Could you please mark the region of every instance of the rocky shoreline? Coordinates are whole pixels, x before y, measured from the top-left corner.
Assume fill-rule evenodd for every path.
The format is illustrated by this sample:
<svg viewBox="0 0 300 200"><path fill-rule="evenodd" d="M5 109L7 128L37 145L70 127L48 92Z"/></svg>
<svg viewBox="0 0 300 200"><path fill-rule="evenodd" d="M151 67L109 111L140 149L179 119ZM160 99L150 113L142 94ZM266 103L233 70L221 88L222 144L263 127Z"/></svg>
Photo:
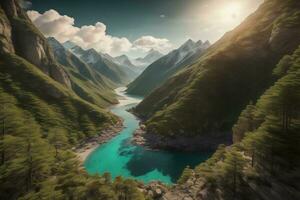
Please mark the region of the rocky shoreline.
<svg viewBox="0 0 300 200"><path fill-rule="evenodd" d="M81 163L82 162L83 163L90 153L95 150L95 149L101 145L106 143L121 132L124 127L123 122L124 121L120 120L113 126L110 126L110 127L103 130L102 130L101 134L98 135L94 137L88 139L81 143L75 150L76 153Z"/></svg>
<svg viewBox="0 0 300 200"><path fill-rule="evenodd" d="M188 179L185 183L181 184L173 184L169 186L166 185L158 181L154 181L146 185L142 184L138 186L140 191L154 200L198 200L207 199L209 192L207 191L206 184L206 180L200 177L198 178L196 177L194 172L192 172L191 178Z"/></svg>
<svg viewBox="0 0 300 200"><path fill-rule="evenodd" d="M220 143L221 144L230 145L232 142L231 134L220 134L214 137L210 136L206 136L186 137L183 136L165 137L157 134L149 133L145 130L145 126L141 125L139 129L136 130L132 137L131 142L136 145L143 146L148 149L155 150L162 150L160 149L169 150L175 150L191 152L196 151L202 151L210 152L216 150Z"/></svg>

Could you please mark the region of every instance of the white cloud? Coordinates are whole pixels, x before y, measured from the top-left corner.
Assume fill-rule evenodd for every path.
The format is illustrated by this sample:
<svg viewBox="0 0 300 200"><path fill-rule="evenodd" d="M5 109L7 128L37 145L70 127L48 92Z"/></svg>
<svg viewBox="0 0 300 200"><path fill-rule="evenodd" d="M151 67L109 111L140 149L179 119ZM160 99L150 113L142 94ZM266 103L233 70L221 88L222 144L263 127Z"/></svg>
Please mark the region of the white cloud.
<svg viewBox="0 0 300 200"><path fill-rule="evenodd" d="M150 49L154 49L162 52L165 53L171 50L173 46L171 42L167 39L163 38L156 38L152 36L143 36L133 42L134 48L140 49L145 51L149 51Z"/></svg>
<svg viewBox="0 0 300 200"><path fill-rule="evenodd" d="M75 43L85 49L93 48L103 53L107 53L113 56L116 56L130 51L141 50L147 51L152 48L164 52L170 49L172 45L167 39L163 39L157 38L150 36L144 36L138 39L132 44L127 38L123 37L115 37L107 34L107 28L105 24L98 22L94 25L86 25L81 27L77 27L74 25L75 19L66 15L61 15L55 10L51 9L43 13L42 14L36 11L27 11L28 15L33 22L46 37L54 37L62 43L69 40Z"/></svg>
<svg viewBox="0 0 300 200"><path fill-rule="evenodd" d="M40 30L46 37L50 36L54 37L61 42L64 42L73 37L78 33L80 29L74 26L74 18L69 17L65 15L61 16L57 11L51 9L41 14L36 11L27 11L28 15L33 22Z"/></svg>

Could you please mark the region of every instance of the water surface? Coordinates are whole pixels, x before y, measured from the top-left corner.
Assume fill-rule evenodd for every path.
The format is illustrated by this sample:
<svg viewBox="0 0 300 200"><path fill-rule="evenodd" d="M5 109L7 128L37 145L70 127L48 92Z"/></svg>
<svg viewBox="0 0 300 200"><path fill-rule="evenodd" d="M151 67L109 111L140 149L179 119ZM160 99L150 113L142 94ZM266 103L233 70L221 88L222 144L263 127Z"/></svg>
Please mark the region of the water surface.
<svg viewBox="0 0 300 200"><path fill-rule="evenodd" d="M127 111L130 108L134 106L141 101L141 98L131 96L124 94L124 88L117 89L117 92L122 98L117 106L114 106L111 111L115 114L124 119L124 128L119 135L110 140L109 142L99 147L89 155L84 164L85 168L89 174L102 174L105 172L109 172L113 178L120 176L137 179L145 183L152 181L160 181L168 184L176 182L176 181L181 174L184 168L188 165L193 167L204 161L209 157L209 153L189 153L165 151L156 151L148 150L142 147L130 144L130 140L134 132L138 127L139 121L136 117Z"/></svg>

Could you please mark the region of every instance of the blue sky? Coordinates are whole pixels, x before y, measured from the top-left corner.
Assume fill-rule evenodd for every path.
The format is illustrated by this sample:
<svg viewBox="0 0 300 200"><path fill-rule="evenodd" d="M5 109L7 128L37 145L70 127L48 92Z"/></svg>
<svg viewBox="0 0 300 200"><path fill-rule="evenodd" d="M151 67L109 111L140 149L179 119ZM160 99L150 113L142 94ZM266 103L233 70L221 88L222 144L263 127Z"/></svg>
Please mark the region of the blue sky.
<svg viewBox="0 0 300 200"><path fill-rule="evenodd" d="M113 37L117 40L116 44L109 42L115 46L109 49L109 47L100 48L100 45L89 44L87 47L92 47L97 49L114 55L126 53L132 56L137 56L144 53L151 48L168 40L169 45L165 44L157 48L165 53L171 49L177 47L188 39L199 40L209 40L213 43L226 32L230 30L240 23L243 19L256 9L263 0L41 0L31 0L32 4L29 10L34 10L42 14L51 9L55 10L61 16L65 15L75 20L73 26L80 27L87 25L95 25L98 21L105 25L105 33L110 41ZM132 44L143 36L152 36L153 45L146 48L133 48L128 51L126 49L129 45L123 40L123 47L122 51L117 52L117 47L121 45L121 41L117 38L125 38ZM139 44L149 44L145 38ZM46 31L45 25L41 25ZM154 41L153 38L161 40ZM103 46L108 45L106 42Z"/></svg>

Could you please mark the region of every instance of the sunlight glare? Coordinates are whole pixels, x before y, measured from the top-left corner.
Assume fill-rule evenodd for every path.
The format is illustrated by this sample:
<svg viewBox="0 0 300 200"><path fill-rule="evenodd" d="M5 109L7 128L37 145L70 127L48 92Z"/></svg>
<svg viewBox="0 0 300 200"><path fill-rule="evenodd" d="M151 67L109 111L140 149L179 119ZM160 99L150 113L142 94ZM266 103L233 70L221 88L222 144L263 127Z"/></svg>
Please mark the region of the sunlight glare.
<svg viewBox="0 0 300 200"><path fill-rule="evenodd" d="M225 5L224 4L222 11L223 16L227 18L235 19L239 16L242 9L241 5L238 3L233 3Z"/></svg>

